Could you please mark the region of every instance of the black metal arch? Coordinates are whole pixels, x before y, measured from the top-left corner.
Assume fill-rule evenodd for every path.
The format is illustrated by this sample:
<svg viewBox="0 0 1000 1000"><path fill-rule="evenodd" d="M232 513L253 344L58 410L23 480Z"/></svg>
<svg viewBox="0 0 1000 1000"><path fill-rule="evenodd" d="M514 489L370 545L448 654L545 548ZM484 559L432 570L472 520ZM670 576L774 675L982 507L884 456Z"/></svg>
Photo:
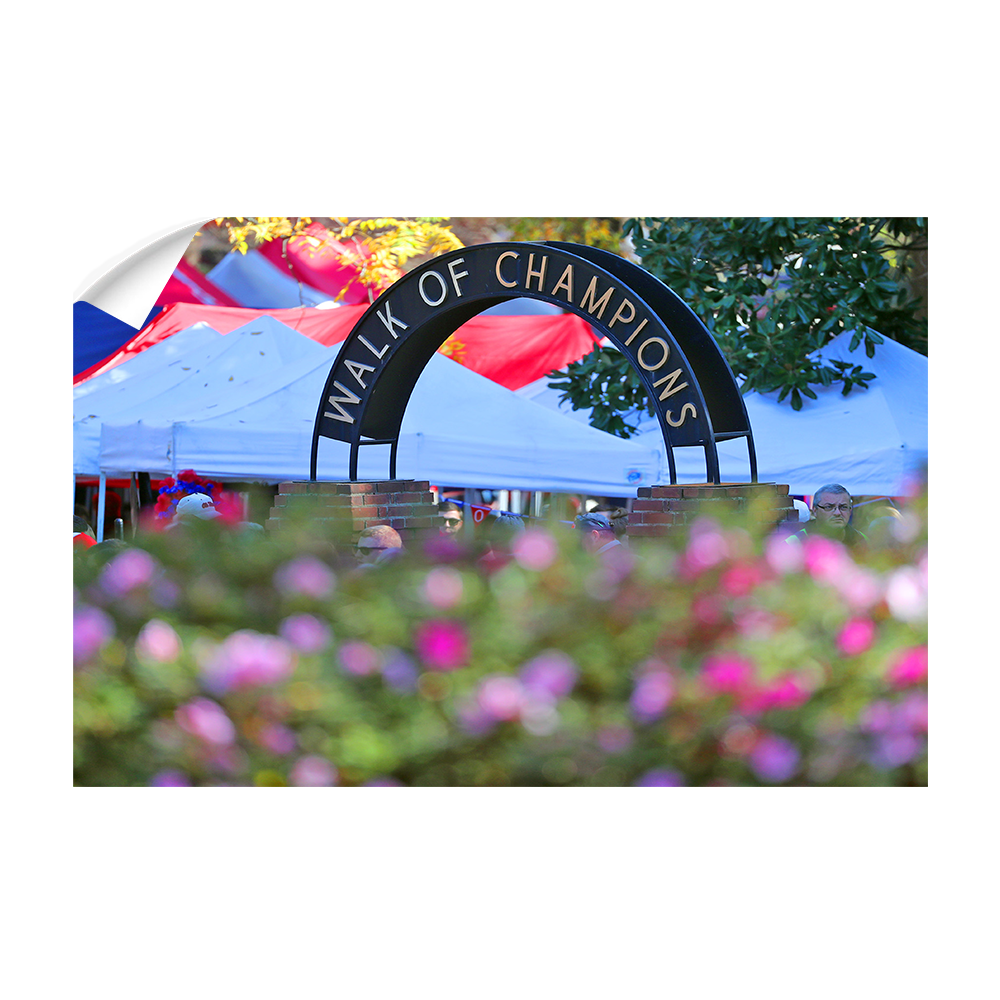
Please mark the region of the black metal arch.
<svg viewBox="0 0 1000 1000"><path fill-rule="evenodd" d="M327 378L315 420L311 454L310 479L317 479L318 439L322 436L351 443L349 478L356 481L359 449L362 445L390 444L389 478L395 478L396 451L405 408L423 368L443 342L466 321L491 306L518 297L534 297L578 314L626 354L650 397L664 438L671 483L677 482L673 448L698 446L704 448L707 481L720 482L716 441L736 437L746 437L752 483L757 481L755 450L747 413L732 371L708 330L676 294L648 272L616 255L583 245L542 241L538 243L493 243L464 248L431 260L398 280L365 311L343 344Z"/></svg>

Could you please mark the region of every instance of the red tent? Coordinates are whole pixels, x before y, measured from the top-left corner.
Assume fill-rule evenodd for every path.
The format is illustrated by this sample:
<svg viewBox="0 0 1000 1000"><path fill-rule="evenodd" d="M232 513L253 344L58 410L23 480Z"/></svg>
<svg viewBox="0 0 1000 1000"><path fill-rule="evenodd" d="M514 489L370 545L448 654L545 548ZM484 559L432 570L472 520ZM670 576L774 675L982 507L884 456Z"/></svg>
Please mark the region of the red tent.
<svg viewBox="0 0 1000 1000"><path fill-rule="evenodd" d="M479 315L466 322L441 348L440 352L513 391L584 356L594 348L596 338L589 324L576 314L556 315ZM304 307L288 309L252 309L177 303L168 306L134 337L109 357L76 376L74 386L114 367L169 336L202 321L222 335L242 326L261 314L271 316L325 346L342 343L368 306L362 305L325 309Z"/></svg>
<svg viewBox="0 0 1000 1000"><path fill-rule="evenodd" d="M156 300L155 306L163 306L178 302L196 303L206 305L238 307L237 303L220 288L182 258Z"/></svg>
<svg viewBox="0 0 1000 1000"><path fill-rule="evenodd" d="M358 262L369 254L365 248L329 240L327 230L318 223L313 223L304 230L306 236L317 238L317 246L308 239L296 236L284 243L281 239L270 241L257 250L273 264L311 287L335 297L346 287L346 291L339 302L350 305L370 303L368 287L355 280L358 272ZM371 289L375 297L383 291L384 287ZM402 277L403 272L399 271L395 277Z"/></svg>

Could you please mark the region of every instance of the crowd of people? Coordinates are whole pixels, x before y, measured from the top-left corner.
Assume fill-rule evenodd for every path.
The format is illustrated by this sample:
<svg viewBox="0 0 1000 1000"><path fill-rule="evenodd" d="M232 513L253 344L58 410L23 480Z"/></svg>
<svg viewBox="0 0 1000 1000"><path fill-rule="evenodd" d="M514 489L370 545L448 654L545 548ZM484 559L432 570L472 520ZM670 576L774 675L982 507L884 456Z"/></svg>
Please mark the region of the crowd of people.
<svg viewBox="0 0 1000 1000"><path fill-rule="evenodd" d="M775 526L789 544L799 544L810 536L820 535L838 540L851 549L890 546L894 539L892 527L903 516L891 498L883 497L856 504L848 488L838 483L826 483L817 489L810 504L794 499L795 516ZM493 509L477 524L468 505L454 499L442 499L436 506L439 537L469 544L478 551L477 566L489 575L512 560L512 545L517 535L526 530L526 516ZM628 507L594 499L587 501L583 511L565 524L577 531L582 549L602 560L614 563L628 547ZM214 520L223 516L212 493L214 484L207 484L204 492L179 492L166 503L161 499L162 530L169 532L180 530L196 521ZM373 570L407 551L401 534L390 525L376 524L361 530L354 544L354 560L358 570ZM74 513L74 550L95 550L102 555L126 545L120 536L98 541L84 507L77 506ZM244 531L264 533L264 526L252 521L236 521L234 526Z"/></svg>

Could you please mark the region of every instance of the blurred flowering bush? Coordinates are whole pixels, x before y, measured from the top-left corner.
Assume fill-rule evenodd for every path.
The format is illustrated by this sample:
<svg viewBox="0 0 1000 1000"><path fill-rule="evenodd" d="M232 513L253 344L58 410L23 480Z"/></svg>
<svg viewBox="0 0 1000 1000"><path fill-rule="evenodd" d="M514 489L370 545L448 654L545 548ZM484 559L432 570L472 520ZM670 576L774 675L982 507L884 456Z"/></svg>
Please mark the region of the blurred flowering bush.
<svg viewBox="0 0 1000 1000"><path fill-rule="evenodd" d="M890 545L861 555L820 537L795 546L776 535L754 536L741 523L699 519L684 537L633 543L624 560L611 565L579 550L573 532L558 524L522 532L505 567L485 574L472 552L441 538L379 567L362 569L337 555L347 545L304 523L271 535L244 533L202 521L183 532L151 533L118 552L87 550L76 557L74 627L76 785L290 785L294 786L477 785L924 785L927 781L927 571L923 500L908 509Z"/></svg>

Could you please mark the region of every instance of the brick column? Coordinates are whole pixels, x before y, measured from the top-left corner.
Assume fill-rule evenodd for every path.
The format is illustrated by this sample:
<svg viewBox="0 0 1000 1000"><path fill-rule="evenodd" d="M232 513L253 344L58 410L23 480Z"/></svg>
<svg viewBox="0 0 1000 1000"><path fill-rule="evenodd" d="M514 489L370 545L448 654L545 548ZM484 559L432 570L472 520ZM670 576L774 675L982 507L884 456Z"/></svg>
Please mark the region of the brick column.
<svg viewBox="0 0 1000 1000"><path fill-rule="evenodd" d="M771 483L713 483L639 487L628 521L628 536L637 538L660 537L682 529L699 515L717 516L724 521L736 514L751 525L771 528L793 515L795 508L788 494L788 486Z"/></svg>
<svg viewBox="0 0 1000 1000"><path fill-rule="evenodd" d="M370 483L299 481L281 483L265 527L269 530L276 530L287 524L296 512L308 512L311 519L357 535L364 528L377 524L388 524L399 532L405 545L438 533L437 510L428 481L394 480Z"/></svg>

